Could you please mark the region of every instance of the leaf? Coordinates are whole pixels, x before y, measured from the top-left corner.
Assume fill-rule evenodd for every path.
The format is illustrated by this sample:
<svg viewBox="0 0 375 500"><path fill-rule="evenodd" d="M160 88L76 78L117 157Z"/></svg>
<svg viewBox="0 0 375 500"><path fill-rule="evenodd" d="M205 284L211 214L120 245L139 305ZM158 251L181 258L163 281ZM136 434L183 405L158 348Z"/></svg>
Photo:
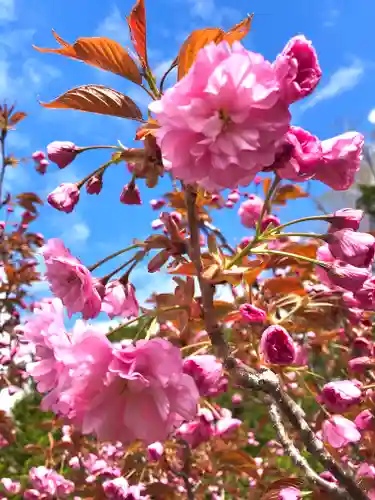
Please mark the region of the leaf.
<svg viewBox="0 0 375 500"><path fill-rule="evenodd" d="M142 77L136 64L126 50L117 42L105 37L96 37L80 38L75 41L73 46L64 40L54 31L52 31L55 38L62 47L56 49L44 48L33 46L38 51L44 53L53 53L58 54L85 62L85 63L101 69L124 77L137 84L142 84Z"/></svg>
<svg viewBox="0 0 375 500"><path fill-rule="evenodd" d="M240 41L246 36L250 29L253 15L246 18L241 22L232 27L229 31L225 32L219 28L207 28L193 31L183 44L179 52L178 59L178 80L179 80L186 75L193 64L200 49L212 42L217 44L224 40L231 44L235 41Z"/></svg>
<svg viewBox="0 0 375 500"><path fill-rule="evenodd" d="M43 201L39 198L39 196L34 193L28 192L24 192L26 193L22 193L16 197L17 199L18 205L25 209L34 214L38 213L37 212L36 204L43 205Z"/></svg>
<svg viewBox="0 0 375 500"><path fill-rule="evenodd" d="M88 112L125 118L131 118L138 119L142 118L142 113L133 100L121 93L111 88L99 85L86 85L72 89L61 95L54 101L40 104L46 108L59 109L73 109Z"/></svg>
<svg viewBox="0 0 375 500"><path fill-rule="evenodd" d="M133 8L130 14L127 19L129 27L131 37L133 45L141 62L143 69L148 67L147 51L146 34L146 16L145 9L144 0L137 0L136 4Z"/></svg>
<svg viewBox="0 0 375 500"><path fill-rule="evenodd" d="M299 185L295 184L287 184L280 187L273 198L272 203L278 205L286 205L287 200L293 200L301 198L305 198L309 196Z"/></svg>
<svg viewBox="0 0 375 500"><path fill-rule="evenodd" d="M22 112L15 112L9 119L9 124L12 126L16 125L18 123L24 119L27 115L26 113Z"/></svg>
<svg viewBox="0 0 375 500"><path fill-rule="evenodd" d="M200 49L201 49L211 42L219 43L222 39L224 32L218 28L208 28L199 30L193 31L183 44L178 55L178 80L179 80L186 75L193 64Z"/></svg>
<svg viewBox="0 0 375 500"><path fill-rule="evenodd" d="M224 40L231 44L236 41L240 41L249 33L251 26L252 20L255 14L252 14L247 16L244 20L237 24L224 34L223 39Z"/></svg>
<svg viewBox="0 0 375 500"><path fill-rule="evenodd" d="M255 473L258 467L253 457L252 457L244 451L240 450L225 450L222 452L217 452L218 458L222 466L230 468L234 468L237 472L245 473L250 475Z"/></svg>
<svg viewBox="0 0 375 500"><path fill-rule="evenodd" d="M193 263L194 262L187 262L178 265L174 268L168 271L168 273L174 275L195 276L196 274L196 269Z"/></svg>
<svg viewBox="0 0 375 500"><path fill-rule="evenodd" d="M266 196L268 192L271 185L271 178L265 178L263 181L263 188L264 196Z"/></svg>
<svg viewBox="0 0 375 500"><path fill-rule="evenodd" d="M267 260L259 261L261 260L256 260L251 262L249 266L249 267L245 273L243 274L243 278L245 282L249 285L251 285L255 282L257 278L263 271L266 268L267 264Z"/></svg>
<svg viewBox="0 0 375 500"><path fill-rule="evenodd" d="M306 291L303 286L301 279L296 277L280 277L276 278L272 278L265 280L263 286L263 290L268 292L273 295L280 294L285 294L306 295Z"/></svg>

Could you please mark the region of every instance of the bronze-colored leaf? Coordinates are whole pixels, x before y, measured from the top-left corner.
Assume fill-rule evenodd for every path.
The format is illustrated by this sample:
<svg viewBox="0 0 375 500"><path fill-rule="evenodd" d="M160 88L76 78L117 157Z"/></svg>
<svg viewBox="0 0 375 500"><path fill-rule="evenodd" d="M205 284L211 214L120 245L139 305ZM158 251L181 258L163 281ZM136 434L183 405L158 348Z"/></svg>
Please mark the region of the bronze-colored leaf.
<svg viewBox="0 0 375 500"><path fill-rule="evenodd" d="M282 489L290 487L294 487L298 489L302 487L304 483L301 479L291 477L287 477L273 482L268 488L266 492L262 496L260 500L277 500L280 498L279 494Z"/></svg>
<svg viewBox="0 0 375 500"><path fill-rule="evenodd" d="M199 50L211 42L219 43L222 40L224 33L220 28L208 28L199 30L193 31L183 44L180 50L178 58L178 81L187 74L194 62Z"/></svg>
<svg viewBox="0 0 375 500"><path fill-rule="evenodd" d="M224 34L223 39L224 40L231 44L236 41L240 41L249 33L254 14L252 14L247 16L244 20L232 27L229 31Z"/></svg>
<svg viewBox="0 0 375 500"><path fill-rule="evenodd" d="M133 100L121 93L111 88L99 85L86 85L72 89L61 95L54 101L47 103L41 103L41 105L47 108L58 109L73 109L88 112L125 118L131 118L138 119L142 118L142 114L140 110Z"/></svg>
<svg viewBox="0 0 375 500"><path fill-rule="evenodd" d="M24 119L27 115L26 113L22 112L15 112L9 119L9 124L12 126L16 125L18 123Z"/></svg>
<svg viewBox="0 0 375 500"><path fill-rule="evenodd" d="M275 278L271 278L264 281L263 290L268 292L273 295L280 294L285 294L306 295L306 291L303 286L301 279L297 277L279 277Z"/></svg>
<svg viewBox="0 0 375 500"><path fill-rule="evenodd" d="M254 474L258 468L254 459L254 458L244 451L240 450L224 450L221 452L217 452L217 457L221 465L229 468L234 469L238 472L248 474Z"/></svg>
<svg viewBox="0 0 375 500"><path fill-rule="evenodd" d="M273 204L280 205L286 205L287 200L293 200L301 198L305 198L309 196L299 185L295 184L287 184L280 187L277 191L272 201Z"/></svg>
<svg viewBox="0 0 375 500"><path fill-rule="evenodd" d="M272 183L271 178L266 177L263 181L263 188L264 196L266 196Z"/></svg>
<svg viewBox="0 0 375 500"><path fill-rule="evenodd" d="M267 266L267 259L265 259L261 261L259 260L251 261L248 268L244 274L243 273L243 278L247 285L252 285Z"/></svg>
<svg viewBox="0 0 375 500"><path fill-rule="evenodd" d="M61 47L56 49L44 48L33 46L38 51L44 53L53 53L62 55L85 62L85 63L101 69L124 77L138 84L142 84L142 77L136 64L126 50L117 42L105 37L92 37L80 38L75 41L73 45L69 44L53 31L53 35Z"/></svg>
<svg viewBox="0 0 375 500"><path fill-rule="evenodd" d="M131 37L133 44L141 63L144 68L148 67L146 35L146 17L144 0L137 0L137 1L130 14L127 19L129 27Z"/></svg>
<svg viewBox="0 0 375 500"><path fill-rule="evenodd" d="M38 213L37 212L36 204L43 205L43 201L39 198L39 196L34 193L29 192L25 192L17 196L17 201L18 205L25 209L34 214Z"/></svg>

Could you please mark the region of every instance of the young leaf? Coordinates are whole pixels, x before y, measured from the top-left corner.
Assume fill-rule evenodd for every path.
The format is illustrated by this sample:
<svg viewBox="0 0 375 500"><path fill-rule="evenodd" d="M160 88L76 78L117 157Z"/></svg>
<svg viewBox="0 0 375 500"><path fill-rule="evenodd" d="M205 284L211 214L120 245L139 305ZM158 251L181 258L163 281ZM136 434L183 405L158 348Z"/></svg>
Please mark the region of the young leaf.
<svg viewBox="0 0 375 500"><path fill-rule="evenodd" d="M41 103L41 105L47 108L58 109L72 109L106 115L128 118L141 119L142 113L135 103L130 98L119 92L108 87L97 85L86 85L72 89L61 95L54 101L47 103Z"/></svg>
<svg viewBox="0 0 375 500"><path fill-rule="evenodd" d="M38 51L44 53L54 53L82 61L88 64L124 77L135 83L142 84L142 77L136 64L126 50L117 42L105 37L99 37L79 38L72 45L65 41L53 31L53 35L61 47L56 49L44 48L33 46Z"/></svg>
<svg viewBox="0 0 375 500"><path fill-rule="evenodd" d="M224 32L218 28L208 28L206 29L197 30L191 33L191 34L183 44L180 50L178 58L178 80L179 80L186 75L193 64L200 49L211 42L219 43L222 39Z"/></svg>
<svg viewBox="0 0 375 500"><path fill-rule="evenodd" d="M232 27L229 31L224 34L223 39L224 40L231 44L236 41L240 41L249 33L251 26L252 20L255 14L252 14L247 16L244 20Z"/></svg>
<svg viewBox="0 0 375 500"><path fill-rule="evenodd" d="M272 203L278 205L286 205L288 200L293 200L301 198L305 198L309 196L301 187L295 184L286 184L281 186L276 193L275 197L273 198Z"/></svg>
<svg viewBox="0 0 375 500"><path fill-rule="evenodd" d="M147 68L148 66L147 52L146 33L146 16L145 9L144 0L137 0L136 4L133 8L130 14L127 19L130 33L133 44L141 63L143 68Z"/></svg>

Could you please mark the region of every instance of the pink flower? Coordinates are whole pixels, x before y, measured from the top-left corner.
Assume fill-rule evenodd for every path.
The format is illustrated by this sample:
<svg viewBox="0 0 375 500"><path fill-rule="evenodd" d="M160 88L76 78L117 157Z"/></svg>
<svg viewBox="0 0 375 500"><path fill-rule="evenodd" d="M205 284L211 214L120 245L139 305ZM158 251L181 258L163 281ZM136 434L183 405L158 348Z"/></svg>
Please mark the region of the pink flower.
<svg viewBox="0 0 375 500"><path fill-rule="evenodd" d="M86 190L88 194L98 194L101 192L103 184L102 176L94 175L87 181L86 186Z"/></svg>
<svg viewBox="0 0 375 500"><path fill-rule="evenodd" d="M230 434L237 429L242 425L242 421L238 419L234 418L232 418L231 414L226 415L228 416L224 416L218 420L217 421L215 425L215 436L224 437L228 436Z"/></svg>
<svg viewBox="0 0 375 500"><path fill-rule="evenodd" d="M162 456L164 452L164 447L161 442L157 442L150 444L147 448L147 452L148 460L152 462L156 462L159 461Z"/></svg>
<svg viewBox="0 0 375 500"><path fill-rule="evenodd" d="M37 171L42 175L44 175L46 173L48 165L49 165L49 161L45 159L41 159L36 165L36 171Z"/></svg>
<svg viewBox="0 0 375 500"><path fill-rule="evenodd" d="M358 414L354 421L357 428L362 431L367 430L374 430L375 428L374 423L375 425L375 418L373 414L370 410L364 410Z"/></svg>
<svg viewBox="0 0 375 500"><path fill-rule="evenodd" d="M106 481L103 484L103 489L106 497L110 500L140 500L150 498L142 494L144 488L142 484L134 485L130 486L127 480L123 476L118 478Z"/></svg>
<svg viewBox="0 0 375 500"><path fill-rule="evenodd" d="M375 302L375 277L371 277L365 281L363 285L355 294L355 298L359 307L366 310L373 310Z"/></svg>
<svg viewBox="0 0 375 500"><path fill-rule="evenodd" d="M357 373L364 373L369 369L373 368L375 365L375 360L372 358L368 356L360 356L362 357L357 357L349 360L348 364L350 369L354 372Z"/></svg>
<svg viewBox="0 0 375 500"><path fill-rule="evenodd" d="M43 494L50 498L60 497L66 497L74 491L74 483L67 480L53 469L49 469L43 466L35 467L30 469L29 476L33 487Z"/></svg>
<svg viewBox="0 0 375 500"><path fill-rule="evenodd" d="M140 197L140 192L137 186L131 183L125 185L120 196L120 202L127 205L138 205L142 204L141 195Z"/></svg>
<svg viewBox="0 0 375 500"><path fill-rule="evenodd" d="M107 375L100 377L93 362L86 374L82 366L82 374L73 375L73 385L71 389L74 404L81 406L82 420L82 431L86 434L94 433L101 440L128 443L138 439L148 444L158 441L163 442L175 428L181 425L182 421L195 418L199 394L193 379L189 375L183 374L183 364L179 349L164 339L156 338L147 341L143 340L137 341L135 345L130 344L114 351L112 360L109 365ZM101 356L99 360L102 372L105 373L105 364ZM83 359L88 356L87 351L88 345L85 351L81 350ZM88 396L87 388L92 388L93 394ZM84 397L84 404L79 403ZM79 384L78 390L74 387Z"/></svg>
<svg viewBox="0 0 375 500"><path fill-rule="evenodd" d="M334 448L341 448L345 446L350 443L356 443L361 439L361 435L356 426L353 422L347 419L340 415L333 415L327 420L325 420L322 426L322 431L323 439Z"/></svg>
<svg viewBox="0 0 375 500"><path fill-rule="evenodd" d="M344 412L353 405L361 402L362 394L360 387L361 384L353 382L349 380L342 380L325 384L321 392L319 399L323 404L325 404L329 411L336 412Z"/></svg>
<svg viewBox="0 0 375 500"><path fill-rule="evenodd" d="M201 396L215 396L227 390L227 380L223 374L223 366L214 355L196 355L194 356L190 356L183 361L183 371L194 379Z"/></svg>
<svg viewBox="0 0 375 500"><path fill-rule="evenodd" d="M263 208L264 203L262 199L258 196L251 194L246 201L241 204L238 213L239 217L240 215L242 225L248 228L255 228L257 222L259 218Z"/></svg>
<svg viewBox="0 0 375 500"><path fill-rule="evenodd" d="M292 338L289 334L282 326L272 325L263 332L260 343L260 350L263 355L266 362L269 363L281 365L290 365L294 362L296 354L296 349L295 344Z"/></svg>
<svg viewBox="0 0 375 500"><path fill-rule="evenodd" d="M12 495L15 495L19 493L21 489L21 484L17 481L15 481L10 478L5 477L1 479L1 482L6 492Z"/></svg>
<svg viewBox="0 0 375 500"><path fill-rule="evenodd" d="M150 201L150 205L153 210L158 210L163 207L166 204L165 200L161 199L153 199Z"/></svg>
<svg viewBox="0 0 375 500"><path fill-rule="evenodd" d="M47 200L50 205L58 210L63 212L68 213L72 212L75 206L79 202L80 191L76 184L70 183L63 183L48 195Z"/></svg>
<svg viewBox="0 0 375 500"><path fill-rule="evenodd" d="M206 442L210 440L214 433L213 417L211 412L203 407L199 412L197 417L193 420L183 424L177 429L175 434L177 438L182 439L188 443L192 449L196 448L201 444Z"/></svg>
<svg viewBox="0 0 375 500"><path fill-rule="evenodd" d="M276 227L280 225L280 219L276 216L272 214L268 214L270 215L267 215L263 218L261 226L261 231L264 232L269 226Z"/></svg>
<svg viewBox="0 0 375 500"><path fill-rule="evenodd" d="M231 46L226 42L222 42L217 45L213 42L201 49L189 73L173 87L167 90L161 99L150 104L149 108L156 116L161 127L157 132L158 143L161 148L165 167L171 170L173 175L187 183L198 182L207 189L213 191L225 188L236 188L239 184L247 185L262 168L273 164L277 147L288 127L290 120L288 106L281 96L281 84L272 65L259 54L249 52L237 41Z"/></svg>
<svg viewBox="0 0 375 500"><path fill-rule="evenodd" d="M364 211L349 208L345 208L339 210L335 212L330 216L327 219L331 224L329 231L331 232L343 229L351 229L355 231L359 229L360 223L364 215Z"/></svg>
<svg viewBox="0 0 375 500"><path fill-rule="evenodd" d="M266 312L263 310L249 303L244 303L246 304L242 304L239 308L240 313L243 321L247 323L263 323L266 319Z"/></svg>
<svg viewBox="0 0 375 500"><path fill-rule="evenodd" d="M278 500L299 500L302 498L301 491L298 489L294 487L288 487L286 488L282 488L279 493Z"/></svg>
<svg viewBox="0 0 375 500"><path fill-rule="evenodd" d="M47 146L47 152L49 160L57 164L60 169L62 169L69 165L75 158L79 151L74 143L66 141L54 141Z"/></svg>
<svg viewBox="0 0 375 500"><path fill-rule="evenodd" d="M232 202L234 204L240 201L241 197L238 191L239 190L233 190L228 196L228 201Z"/></svg>
<svg viewBox="0 0 375 500"><path fill-rule="evenodd" d="M335 259L340 259L347 263L357 267L368 267L373 261L375 253L375 238L371 235L367 233L362 233L356 232L350 229L340 229L328 235L328 247L331 254Z"/></svg>
<svg viewBox="0 0 375 500"><path fill-rule="evenodd" d="M125 318L134 317L138 316L139 309L139 305L135 295L135 289L133 285L129 283L125 286L117 280L108 283L105 287L105 293L101 307L102 311L106 312L111 319L117 316L121 316Z"/></svg>
<svg viewBox="0 0 375 500"><path fill-rule="evenodd" d="M32 159L36 162L40 162L42 160L46 159L46 156L44 152L42 151L35 151L32 155Z"/></svg>
<svg viewBox="0 0 375 500"><path fill-rule="evenodd" d="M55 239L51 239L42 249L42 253L44 257L46 266L46 276L49 282L53 294L61 299L67 310L70 317L75 313L81 312L84 319L94 318L100 313L101 307L101 299L96 284L89 271L78 259L72 256L61 240Z"/></svg>
<svg viewBox="0 0 375 500"><path fill-rule="evenodd" d="M323 161L316 170L315 179L319 180L335 190L347 190L353 184L355 176L360 167L360 162L364 140L364 136L356 132L348 132L334 138L326 140L322 142Z"/></svg>
<svg viewBox="0 0 375 500"><path fill-rule="evenodd" d="M361 289L364 283L370 276L370 271L365 268L356 267L339 260L335 260L334 262L326 264L329 266L327 274L328 278L332 284L343 289L350 291L354 293Z"/></svg>
<svg viewBox="0 0 375 500"><path fill-rule="evenodd" d="M318 84L322 75L316 52L311 41L307 40L303 35L299 35L292 38L287 44L280 55L276 59L274 66L279 78L283 83L283 90L286 100L290 103L294 102L311 94Z"/></svg>
<svg viewBox="0 0 375 500"><path fill-rule="evenodd" d="M375 479L375 466L367 463L366 462L361 464L357 470L356 477L358 478L365 477L373 479Z"/></svg>
<svg viewBox="0 0 375 500"><path fill-rule="evenodd" d="M280 147L275 162L274 167L278 175L282 178L291 180L297 182L303 182L310 179L314 176L318 163L322 161L322 149L320 140L309 132L299 127L291 126L284 139L284 143Z"/></svg>

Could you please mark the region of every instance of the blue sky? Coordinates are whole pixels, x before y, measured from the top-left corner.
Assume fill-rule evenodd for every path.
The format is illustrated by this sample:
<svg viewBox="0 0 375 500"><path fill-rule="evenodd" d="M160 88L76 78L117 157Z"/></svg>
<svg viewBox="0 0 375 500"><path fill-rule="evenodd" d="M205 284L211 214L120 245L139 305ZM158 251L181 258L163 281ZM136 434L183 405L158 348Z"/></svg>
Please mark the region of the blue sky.
<svg viewBox="0 0 375 500"><path fill-rule="evenodd" d="M210 26L228 28L245 17L248 12L255 12L253 30L244 43L247 48L263 54L272 61L291 36L302 33L312 40L317 50L323 71L322 81L313 96L293 106L293 122L310 130L323 139L339 134L349 127L368 133L372 130L367 116L375 106L374 79L375 75L375 47L371 30L375 13L375 3L371 0L352 1L326 0L297 1L261 0L244 1L204 0L147 0L149 55L156 74L160 76L176 56L179 45L193 29ZM52 0L0 0L0 98L13 102L30 115L9 138L10 149L18 156L25 156L55 140L68 140L82 146L93 144L115 144L118 139L125 145L131 145L135 130L134 123L118 119L62 110L46 110L39 106L38 100L49 101L70 88L83 84L98 83L110 86L129 95L144 109L147 102L146 95L123 79L58 55L41 54L32 49L32 43L42 47L56 47L51 29L70 42L81 36L108 36L129 47L129 39L125 17L130 11L134 1L128 0ZM48 237L62 237L73 252L89 265L107 254L128 244L133 237L142 238L150 232L150 224L157 214L148 208L148 200L164 193L168 187L165 182L150 192L142 189L143 207L130 207L119 204L120 189L130 178L124 166L120 165L106 173L103 191L98 197L83 195L74 213L69 215L59 213L46 205L34 227ZM80 180L107 159L107 155L91 152L81 156L67 169L60 171L53 164L45 177L34 172L31 163L9 172L6 185L14 191L34 190L43 198L60 183ZM158 275L149 277L143 268L134 275L140 298L166 286L166 278ZM220 225L232 241L239 241L246 233L239 223L236 210L220 212ZM305 215L316 210L311 202L297 201L281 213L283 219ZM317 185L316 195L325 189ZM38 293L45 291L39 286Z"/></svg>

